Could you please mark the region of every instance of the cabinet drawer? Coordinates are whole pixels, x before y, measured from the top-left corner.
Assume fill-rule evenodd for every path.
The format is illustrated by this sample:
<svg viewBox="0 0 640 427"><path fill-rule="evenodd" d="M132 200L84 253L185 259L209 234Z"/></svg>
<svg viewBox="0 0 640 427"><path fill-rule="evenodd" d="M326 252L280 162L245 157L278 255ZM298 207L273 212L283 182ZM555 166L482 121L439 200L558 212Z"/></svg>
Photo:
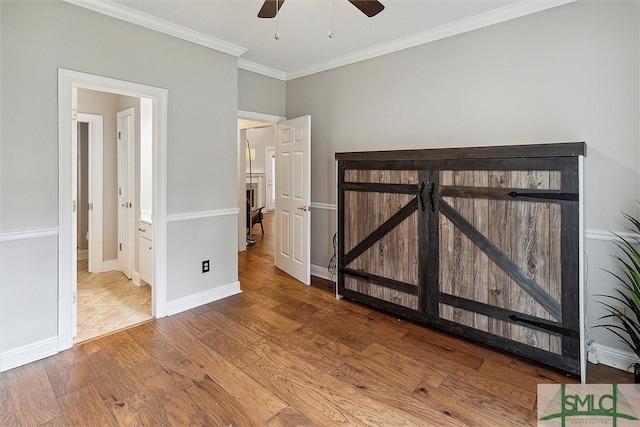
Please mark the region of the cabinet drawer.
<svg viewBox="0 0 640 427"><path fill-rule="evenodd" d="M140 237L145 238L151 240L153 240L153 229L152 225L142 221L140 221L138 227L138 229Z"/></svg>

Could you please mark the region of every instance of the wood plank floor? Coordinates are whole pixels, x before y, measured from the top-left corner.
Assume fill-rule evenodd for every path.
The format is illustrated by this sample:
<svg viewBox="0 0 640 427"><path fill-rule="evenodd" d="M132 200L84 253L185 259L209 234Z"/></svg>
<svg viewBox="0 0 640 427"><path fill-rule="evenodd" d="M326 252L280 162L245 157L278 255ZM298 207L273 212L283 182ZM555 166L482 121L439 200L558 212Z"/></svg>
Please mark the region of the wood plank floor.
<svg viewBox="0 0 640 427"><path fill-rule="evenodd" d="M277 270L272 263L273 239L270 214L265 216L266 234L256 233L258 243L239 256L239 274L243 293L177 315L155 320L85 343L41 361L0 373L0 426L200 426L321 426L344 425L367 426L536 426L536 384L578 381L564 374L371 309L349 301L334 299L329 282L317 278L309 288ZM598 382L631 382L631 375L611 369L591 366Z"/></svg>

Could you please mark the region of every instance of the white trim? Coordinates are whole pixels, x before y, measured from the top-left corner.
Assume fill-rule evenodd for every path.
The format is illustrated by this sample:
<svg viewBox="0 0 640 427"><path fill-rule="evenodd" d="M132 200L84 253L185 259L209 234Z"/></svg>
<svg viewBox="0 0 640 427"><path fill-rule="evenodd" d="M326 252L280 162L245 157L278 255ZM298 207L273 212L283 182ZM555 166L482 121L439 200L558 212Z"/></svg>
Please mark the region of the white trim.
<svg viewBox="0 0 640 427"><path fill-rule="evenodd" d="M377 57L446 38L510 20L576 1L577 0L554 0L550 1L523 1L452 23L366 49L309 66L300 68L286 73L286 81L298 78Z"/></svg>
<svg viewBox="0 0 640 427"><path fill-rule="evenodd" d="M107 0L64 0L65 2L113 17L121 20L166 34L238 57L245 53L249 49L213 37L144 13Z"/></svg>
<svg viewBox="0 0 640 427"><path fill-rule="evenodd" d="M585 232L585 238L594 240L615 241L620 240L614 235L616 234L626 239L630 239L639 238L640 236L636 233L625 231L620 231L614 232L605 230L593 229L587 229Z"/></svg>
<svg viewBox="0 0 640 427"><path fill-rule="evenodd" d="M57 353L59 346L57 337L53 337L5 352L0 355L0 372L1 372L39 360L53 355Z"/></svg>
<svg viewBox="0 0 640 427"><path fill-rule="evenodd" d="M238 110L237 114L239 119L255 120L258 121L269 122L274 124L286 120L286 117L273 115L262 113L244 110Z"/></svg>
<svg viewBox="0 0 640 427"><path fill-rule="evenodd" d="M238 61L238 68L253 72L284 81L286 81L286 73L282 71L278 70L239 58Z"/></svg>
<svg viewBox="0 0 640 427"><path fill-rule="evenodd" d="M241 293L240 284L239 280L235 282L217 287L206 291L184 297L167 303L167 315L170 316L212 302L234 295Z"/></svg>
<svg viewBox="0 0 640 427"><path fill-rule="evenodd" d="M581 344L579 348L580 356L580 373L581 383L586 384L587 349L586 312L586 294L585 271L584 273L585 264L584 253L585 255L584 244L585 237L584 228L584 156L580 155L577 159L578 167L578 181L579 189L578 214L579 246L578 250L579 260L579 279L578 277L579 291L578 299L579 305L579 336Z"/></svg>
<svg viewBox="0 0 640 427"><path fill-rule="evenodd" d="M311 208L314 209L320 209L324 210L335 211L337 210L337 206L334 204L329 204L316 202L312 202L311 204Z"/></svg>
<svg viewBox="0 0 640 427"><path fill-rule="evenodd" d="M103 261L102 266L102 270L103 272L110 271L114 271L118 270L118 260L116 259L111 259L113 260L109 260Z"/></svg>
<svg viewBox="0 0 640 427"><path fill-rule="evenodd" d="M222 216L226 216L237 215L241 209L238 208L231 208L227 209L213 210L205 211L191 212L175 214L171 214L167 216L167 222L187 221L196 219L217 217Z"/></svg>
<svg viewBox="0 0 640 427"><path fill-rule="evenodd" d="M332 280L331 275L327 268L328 267L324 267L316 265L311 264L310 267L310 274L313 276L319 277L323 279L330 280Z"/></svg>
<svg viewBox="0 0 640 427"><path fill-rule="evenodd" d="M21 231L0 233L0 242L6 242L10 241L23 240L55 236L59 234L59 228L49 228L47 229L41 229Z"/></svg>
<svg viewBox="0 0 640 427"><path fill-rule="evenodd" d="M593 342L593 348L596 354L596 358L597 362L611 367L631 372L631 365L640 361L633 352L623 350Z"/></svg>

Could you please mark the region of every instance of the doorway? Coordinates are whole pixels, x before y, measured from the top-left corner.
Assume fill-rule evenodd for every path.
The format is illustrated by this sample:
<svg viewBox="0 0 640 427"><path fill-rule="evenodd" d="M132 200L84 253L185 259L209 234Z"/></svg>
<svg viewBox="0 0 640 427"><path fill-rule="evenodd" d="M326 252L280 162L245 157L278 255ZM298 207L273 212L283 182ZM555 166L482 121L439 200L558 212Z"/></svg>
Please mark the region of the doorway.
<svg viewBox="0 0 640 427"><path fill-rule="evenodd" d="M153 114L153 139L152 172L154 185L153 196L154 248L153 276L155 280L152 293L153 316L157 318L166 316L166 259L167 255L166 218L167 213L166 196L167 98L169 93L163 89L62 69L58 70L59 166L59 204L60 208L59 227L58 349L63 350L73 346L73 340L78 301L77 284L77 246L75 221L77 205L74 183L76 176L75 167L76 163L74 142L77 130L77 89L87 89L135 97L151 99Z"/></svg>
<svg viewBox="0 0 640 427"><path fill-rule="evenodd" d="M142 123L143 99L85 89L78 89L78 107L81 112L87 110L101 114L77 113L77 228L78 259L77 264L77 294L78 308L74 343L79 343L151 319L151 291L149 286L138 286L131 280L131 272L139 271L133 261L136 249L128 238L134 234L134 224L129 217L133 210L129 206L129 195L134 194L136 170L142 175L141 167L135 165L137 158L139 163L144 163L145 150L140 149L143 137L136 138L136 115ZM117 251L107 250L107 261L103 256L103 240L110 243L123 242ZM136 105L121 111L116 111L124 104ZM109 144L105 147L102 139L106 137ZM117 216L117 230L112 226ZM107 196L103 196L103 188L107 188ZM104 206L105 199L109 208L105 211ZM142 202L136 202L135 206L142 206ZM118 259L111 259L116 252ZM103 218L107 219L105 228ZM117 188L118 197L114 197ZM127 198L127 204L121 201Z"/></svg>
<svg viewBox="0 0 640 427"><path fill-rule="evenodd" d="M77 240L79 249L86 246L87 254L87 268L89 272L98 272L103 271L102 263L103 257L102 231L103 227L103 155L104 119L102 115L77 113L78 128L77 141L78 161L78 216L79 214ZM83 259L79 255L77 259Z"/></svg>
<svg viewBox="0 0 640 427"><path fill-rule="evenodd" d="M273 136L272 140L275 141L275 125L280 122L285 120L285 117L269 115L260 113L238 110L238 117L238 205L239 209L238 226L238 251L243 253L247 248L246 233L247 217L246 196L247 185L252 186L250 181L255 180L255 186L258 185L258 175L249 177L248 173L249 169L247 158L251 159L251 153L246 150L253 148L256 155L262 163L261 167L262 177L266 177L264 160L260 160L266 154L265 147L270 144L264 143L254 144L263 148L257 148L251 145L253 141L249 141L249 148L247 145L247 131L251 129L268 128L273 129ZM252 160L255 165L256 160Z"/></svg>
<svg viewBox="0 0 640 427"><path fill-rule="evenodd" d="M275 170L270 176L275 175L275 212L274 228L276 239L274 258L274 265L303 283L310 285L310 259L311 159L311 116L305 116L289 120L269 120L262 114L245 112L239 112L238 171L238 201L240 210L238 244L240 253L247 248L246 231L253 223L247 213L253 206L253 198L247 199L246 192L260 191L262 195L257 197L260 201L256 207L264 207L266 188L268 147L275 144ZM264 133L272 138L266 145L256 148L255 140L251 145L250 136L251 131L256 131L256 139L263 139L258 132ZM257 162L258 169L257 173L252 173L253 168L246 166L262 150L262 161ZM255 189L253 175L258 175ZM249 170L249 180L245 172Z"/></svg>

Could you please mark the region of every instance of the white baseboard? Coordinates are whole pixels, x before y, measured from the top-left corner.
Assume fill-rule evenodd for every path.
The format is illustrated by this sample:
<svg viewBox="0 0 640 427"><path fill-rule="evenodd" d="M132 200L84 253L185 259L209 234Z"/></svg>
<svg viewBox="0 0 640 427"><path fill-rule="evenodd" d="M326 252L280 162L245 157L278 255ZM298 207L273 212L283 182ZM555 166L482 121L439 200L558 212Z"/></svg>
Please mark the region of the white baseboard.
<svg viewBox="0 0 640 427"><path fill-rule="evenodd" d="M54 337L5 352L0 354L0 372L1 372L39 360L53 355L59 353L59 348L58 337Z"/></svg>
<svg viewBox="0 0 640 427"><path fill-rule="evenodd" d="M241 282L237 281L232 283L214 288L200 293L181 298L177 300L167 302L166 307L166 311L167 315L173 315L199 306L225 298L237 294L241 292L240 283Z"/></svg>
<svg viewBox="0 0 640 427"><path fill-rule="evenodd" d="M103 261L102 266L101 272L111 271L116 270L118 270L118 259L115 259L111 260Z"/></svg>
<svg viewBox="0 0 640 427"><path fill-rule="evenodd" d="M632 372L632 365L635 363L640 362L633 352L622 350L612 347L596 343L592 343L595 350L597 363L602 364L619 369Z"/></svg>
<svg viewBox="0 0 640 427"><path fill-rule="evenodd" d="M312 264L310 267L310 274L313 276L319 277L328 280L332 280L331 274L326 267L317 266Z"/></svg>

